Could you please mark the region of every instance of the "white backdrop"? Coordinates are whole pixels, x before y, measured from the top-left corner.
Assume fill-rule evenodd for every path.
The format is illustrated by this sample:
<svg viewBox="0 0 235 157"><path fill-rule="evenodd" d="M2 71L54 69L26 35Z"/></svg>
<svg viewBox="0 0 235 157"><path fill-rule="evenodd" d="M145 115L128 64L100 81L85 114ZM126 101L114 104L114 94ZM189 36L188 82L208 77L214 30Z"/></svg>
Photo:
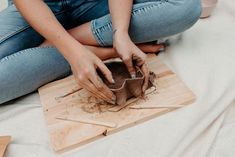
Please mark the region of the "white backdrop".
<svg viewBox="0 0 235 157"><path fill-rule="evenodd" d="M7 5L7 0L0 0L0 11L6 7Z"/></svg>

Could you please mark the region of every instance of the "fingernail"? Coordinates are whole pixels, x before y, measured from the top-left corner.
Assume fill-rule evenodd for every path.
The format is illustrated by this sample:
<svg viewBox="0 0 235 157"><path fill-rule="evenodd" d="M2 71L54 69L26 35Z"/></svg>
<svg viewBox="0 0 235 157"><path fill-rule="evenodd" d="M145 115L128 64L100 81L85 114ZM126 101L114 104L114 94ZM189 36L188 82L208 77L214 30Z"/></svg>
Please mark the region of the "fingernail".
<svg viewBox="0 0 235 157"><path fill-rule="evenodd" d="M147 87L145 85L142 89L143 93L146 91Z"/></svg>
<svg viewBox="0 0 235 157"><path fill-rule="evenodd" d="M116 102L116 96L113 96L112 99L112 101Z"/></svg>
<svg viewBox="0 0 235 157"><path fill-rule="evenodd" d="M112 104L116 104L116 101L111 100L106 102L108 102L108 103Z"/></svg>
<svg viewBox="0 0 235 157"><path fill-rule="evenodd" d="M116 101L112 101L111 104L116 104Z"/></svg>
<svg viewBox="0 0 235 157"><path fill-rule="evenodd" d="M112 104L116 104L116 97L114 95L111 100L107 101Z"/></svg>
<svg viewBox="0 0 235 157"><path fill-rule="evenodd" d="M113 78L112 77L112 80L111 80L114 85L115 82Z"/></svg>
<svg viewBox="0 0 235 157"><path fill-rule="evenodd" d="M163 51L165 51L165 47L162 47L158 50L162 52Z"/></svg>
<svg viewBox="0 0 235 157"><path fill-rule="evenodd" d="M131 78L134 79L136 78L136 74L131 74Z"/></svg>
<svg viewBox="0 0 235 157"><path fill-rule="evenodd" d="M160 45L160 48L164 48L165 47L162 43L162 45Z"/></svg>

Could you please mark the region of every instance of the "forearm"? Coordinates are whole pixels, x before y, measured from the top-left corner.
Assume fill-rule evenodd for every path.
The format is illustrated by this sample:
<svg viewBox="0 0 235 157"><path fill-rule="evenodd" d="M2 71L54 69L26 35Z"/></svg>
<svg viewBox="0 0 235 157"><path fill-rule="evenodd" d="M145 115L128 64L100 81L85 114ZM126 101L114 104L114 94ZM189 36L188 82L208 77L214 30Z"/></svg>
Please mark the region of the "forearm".
<svg viewBox="0 0 235 157"><path fill-rule="evenodd" d="M63 27L58 21L48 6L41 0L33 0L35 1L29 0L15 0L14 2L16 6L21 13L28 22L34 29L57 47L67 60L71 54L67 54L70 52L72 51L66 51L74 47L71 46L74 45L78 45L82 50L82 45L77 42Z"/></svg>
<svg viewBox="0 0 235 157"><path fill-rule="evenodd" d="M133 0L109 0L109 5L111 17L112 19L113 31L117 32L128 33L129 26L130 22L132 8L133 4Z"/></svg>

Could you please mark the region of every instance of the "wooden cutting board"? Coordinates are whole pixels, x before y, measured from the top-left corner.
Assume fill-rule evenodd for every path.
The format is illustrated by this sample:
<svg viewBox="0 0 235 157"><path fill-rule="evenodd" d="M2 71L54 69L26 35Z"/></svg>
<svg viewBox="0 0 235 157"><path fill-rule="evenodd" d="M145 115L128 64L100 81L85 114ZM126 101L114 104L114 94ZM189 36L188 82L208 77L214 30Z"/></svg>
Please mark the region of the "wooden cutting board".
<svg viewBox="0 0 235 157"><path fill-rule="evenodd" d="M80 146L111 134L138 124L145 121L156 117L168 112L187 105L191 103L195 100L195 96L189 88L164 64L154 54L150 54L148 57L148 62L150 70L154 72L157 76L155 82L155 86L147 90L145 98L135 98L128 100L127 105L123 106L112 106L93 97L86 91L78 87L72 75L64 79L53 82L44 86L39 89L40 98L43 106L43 110L51 139L51 144L55 151L60 152L66 151L66 150Z"/></svg>

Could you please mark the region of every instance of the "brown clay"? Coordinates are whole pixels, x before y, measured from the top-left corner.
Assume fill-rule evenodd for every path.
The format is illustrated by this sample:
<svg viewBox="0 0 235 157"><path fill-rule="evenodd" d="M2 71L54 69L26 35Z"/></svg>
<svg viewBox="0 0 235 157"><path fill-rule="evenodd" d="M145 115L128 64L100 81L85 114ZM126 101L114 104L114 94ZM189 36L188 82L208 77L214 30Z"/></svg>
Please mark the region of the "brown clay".
<svg viewBox="0 0 235 157"><path fill-rule="evenodd" d="M119 62L115 61L115 62L106 63L106 65L111 72L115 82L114 84L108 82L105 78L100 71L97 71L99 75L102 79L105 84L109 87L111 91L115 94L116 98L116 104L121 105L125 104L127 100L134 96L135 97L139 97L142 93L142 86L144 82L144 78L143 74L139 68L137 66L136 69L136 78L131 78L131 77L125 65L121 62ZM153 82L155 78L155 74L152 72L150 72L150 76L148 88L152 87L153 86L152 82Z"/></svg>

